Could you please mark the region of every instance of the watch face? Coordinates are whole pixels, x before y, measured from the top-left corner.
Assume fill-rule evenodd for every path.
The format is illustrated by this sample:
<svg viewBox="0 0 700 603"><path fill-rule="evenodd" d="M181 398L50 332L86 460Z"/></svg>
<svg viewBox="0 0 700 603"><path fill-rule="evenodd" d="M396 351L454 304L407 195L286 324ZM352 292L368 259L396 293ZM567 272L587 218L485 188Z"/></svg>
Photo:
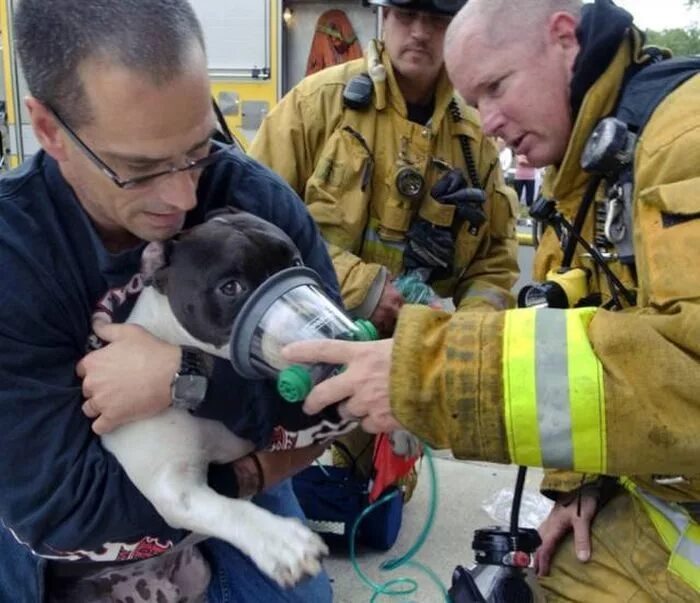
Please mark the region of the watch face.
<svg viewBox="0 0 700 603"><path fill-rule="evenodd" d="M208 383L208 379L202 375L178 375L173 384L172 391L173 406L191 409L196 409L205 398Z"/></svg>

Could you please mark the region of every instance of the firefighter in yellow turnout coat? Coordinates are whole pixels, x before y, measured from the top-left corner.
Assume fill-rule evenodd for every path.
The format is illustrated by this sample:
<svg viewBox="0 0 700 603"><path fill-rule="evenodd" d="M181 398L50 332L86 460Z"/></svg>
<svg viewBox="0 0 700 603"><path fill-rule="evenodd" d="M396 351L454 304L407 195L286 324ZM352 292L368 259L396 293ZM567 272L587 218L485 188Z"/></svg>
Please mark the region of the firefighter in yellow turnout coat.
<svg viewBox="0 0 700 603"><path fill-rule="evenodd" d="M458 457L545 467L560 470L547 475L545 488L565 497L592 474L616 475L620 488L593 520L591 557L585 565L577 560L570 539L561 543L553 557L551 576L541 579L549 601L697 601L700 594L700 274L697 266L700 238L700 77L696 74L674 89L655 108L634 148L633 215L634 269L609 262L624 286L636 286L637 304L619 311L590 307L561 310L536 308L490 313L439 314L413 305L402 309L393 343L351 344L339 341L322 350L313 344L300 344L286 351L294 361L322 360L347 364L345 374L316 388L305 403L309 412L344 398L348 412L364 418L362 425L369 431L390 430L401 424L437 447L451 447ZM537 165L552 164L543 189L563 215L573 222L591 175L581 169L582 150L600 120L614 112L628 66L649 60L628 14L606 0L581 8L579 2L559 0L470 0L448 31L446 62L457 91L480 108L486 133L499 134ZM563 262L560 243L550 228L538 250L534 275L540 280ZM603 293L603 304L611 298L606 278L578 246L575 263L592 269L589 290ZM577 522L560 503L554 509L564 528L552 538L556 541ZM522 14L529 15L532 39L518 38ZM585 240L594 241L592 211L581 231ZM475 56L488 57L476 67Z"/></svg>
<svg viewBox="0 0 700 603"><path fill-rule="evenodd" d="M372 41L365 58L330 68L303 80L269 113L251 147L251 154L281 175L301 195L329 245L346 306L358 316L371 317L375 313L387 281L402 274L404 246L409 228L418 217L435 226L454 229L455 242L450 271L429 283L440 296L453 297L456 305L503 309L513 305L509 291L516 279L515 201L513 192L504 185L495 145L481 133L477 113L456 97L439 60L437 80L428 92L434 108L418 122L412 121L390 57L382 42ZM469 221L455 219L455 207L438 203L428 192L450 167L468 172L460 136L469 147L480 183L486 190L485 212L489 220L474 232ZM373 76L373 90L365 106L352 109L342 98L352 79L364 73ZM410 10L391 9L385 19L412 19L432 6L431 1L405 4ZM420 194L412 198L400 192L396 182L400 172L424 181ZM426 14L426 18L438 20L443 16ZM386 322L390 332L395 315Z"/></svg>
<svg viewBox="0 0 700 603"><path fill-rule="evenodd" d="M300 82L266 118L251 147L250 153L285 178L304 200L328 244L347 308L356 316L371 319L383 335L391 335L402 302L418 295L430 304L438 297L451 297L456 306L485 310L504 309L514 305L509 291L517 276L515 225L516 200L513 191L504 184L495 144L481 132L478 114L456 95L442 65L442 42L448 22L462 2L457 2L446 12L437 9L433 0L412 0L408 2L375 1L384 7L384 42L371 41L365 58L324 70ZM430 194L433 186L454 175L454 168L465 175L464 186L485 188L482 225L460 215L463 207L441 203ZM404 260L404 249L414 233L426 236L427 255L441 255L444 266L432 271L421 265L422 281L430 287L395 287L396 277L405 276L410 264ZM357 460L358 473L369 475L373 454L371 439L358 431L341 440ZM416 481L413 474L404 483L408 500ZM346 457L334 448L334 463L346 465ZM447 234L447 246L433 234Z"/></svg>

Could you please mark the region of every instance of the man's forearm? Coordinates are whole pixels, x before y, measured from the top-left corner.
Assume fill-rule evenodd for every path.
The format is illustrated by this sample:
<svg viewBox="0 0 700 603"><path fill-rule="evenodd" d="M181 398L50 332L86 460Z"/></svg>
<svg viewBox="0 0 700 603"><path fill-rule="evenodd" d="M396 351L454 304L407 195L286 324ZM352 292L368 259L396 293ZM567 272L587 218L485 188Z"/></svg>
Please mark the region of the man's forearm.
<svg viewBox="0 0 700 603"><path fill-rule="evenodd" d="M324 452L326 446L318 444L312 446L296 449L272 452L262 451L252 453L233 462L233 467L238 485L238 497L250 497L271 486L292 476L309 465Z"/></svg>

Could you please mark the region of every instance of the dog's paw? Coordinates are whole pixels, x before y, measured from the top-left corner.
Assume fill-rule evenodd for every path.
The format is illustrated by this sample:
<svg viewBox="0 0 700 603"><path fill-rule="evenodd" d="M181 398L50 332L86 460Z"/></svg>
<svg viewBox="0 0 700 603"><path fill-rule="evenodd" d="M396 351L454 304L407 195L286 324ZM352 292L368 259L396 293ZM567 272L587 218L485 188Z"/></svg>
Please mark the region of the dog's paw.
<svg viewBox="0 0 700 603"><path fill-rule="evenodd" d="M265 525L256 526L255 542L251 544L246 552L261 570L281 586L286 587L292 586L306 576L313 576L321 572L321 557L328 555L328 548L320 537L296 519L271 516L265 519Z"/></svg>

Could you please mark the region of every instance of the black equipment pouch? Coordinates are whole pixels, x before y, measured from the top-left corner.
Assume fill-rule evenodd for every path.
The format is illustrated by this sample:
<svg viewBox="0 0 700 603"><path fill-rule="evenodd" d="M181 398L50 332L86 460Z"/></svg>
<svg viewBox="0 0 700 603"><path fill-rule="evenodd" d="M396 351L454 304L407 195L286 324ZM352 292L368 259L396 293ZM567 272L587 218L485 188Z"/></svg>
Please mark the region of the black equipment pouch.
<svg viewBox="0 0 700 603"><path fill-rule="evenodd" d="M361 73L348 81L343 90L343 102L345 107L355 110L363 110L370 106L374 88L373 82L368 73Z"/></svg>

